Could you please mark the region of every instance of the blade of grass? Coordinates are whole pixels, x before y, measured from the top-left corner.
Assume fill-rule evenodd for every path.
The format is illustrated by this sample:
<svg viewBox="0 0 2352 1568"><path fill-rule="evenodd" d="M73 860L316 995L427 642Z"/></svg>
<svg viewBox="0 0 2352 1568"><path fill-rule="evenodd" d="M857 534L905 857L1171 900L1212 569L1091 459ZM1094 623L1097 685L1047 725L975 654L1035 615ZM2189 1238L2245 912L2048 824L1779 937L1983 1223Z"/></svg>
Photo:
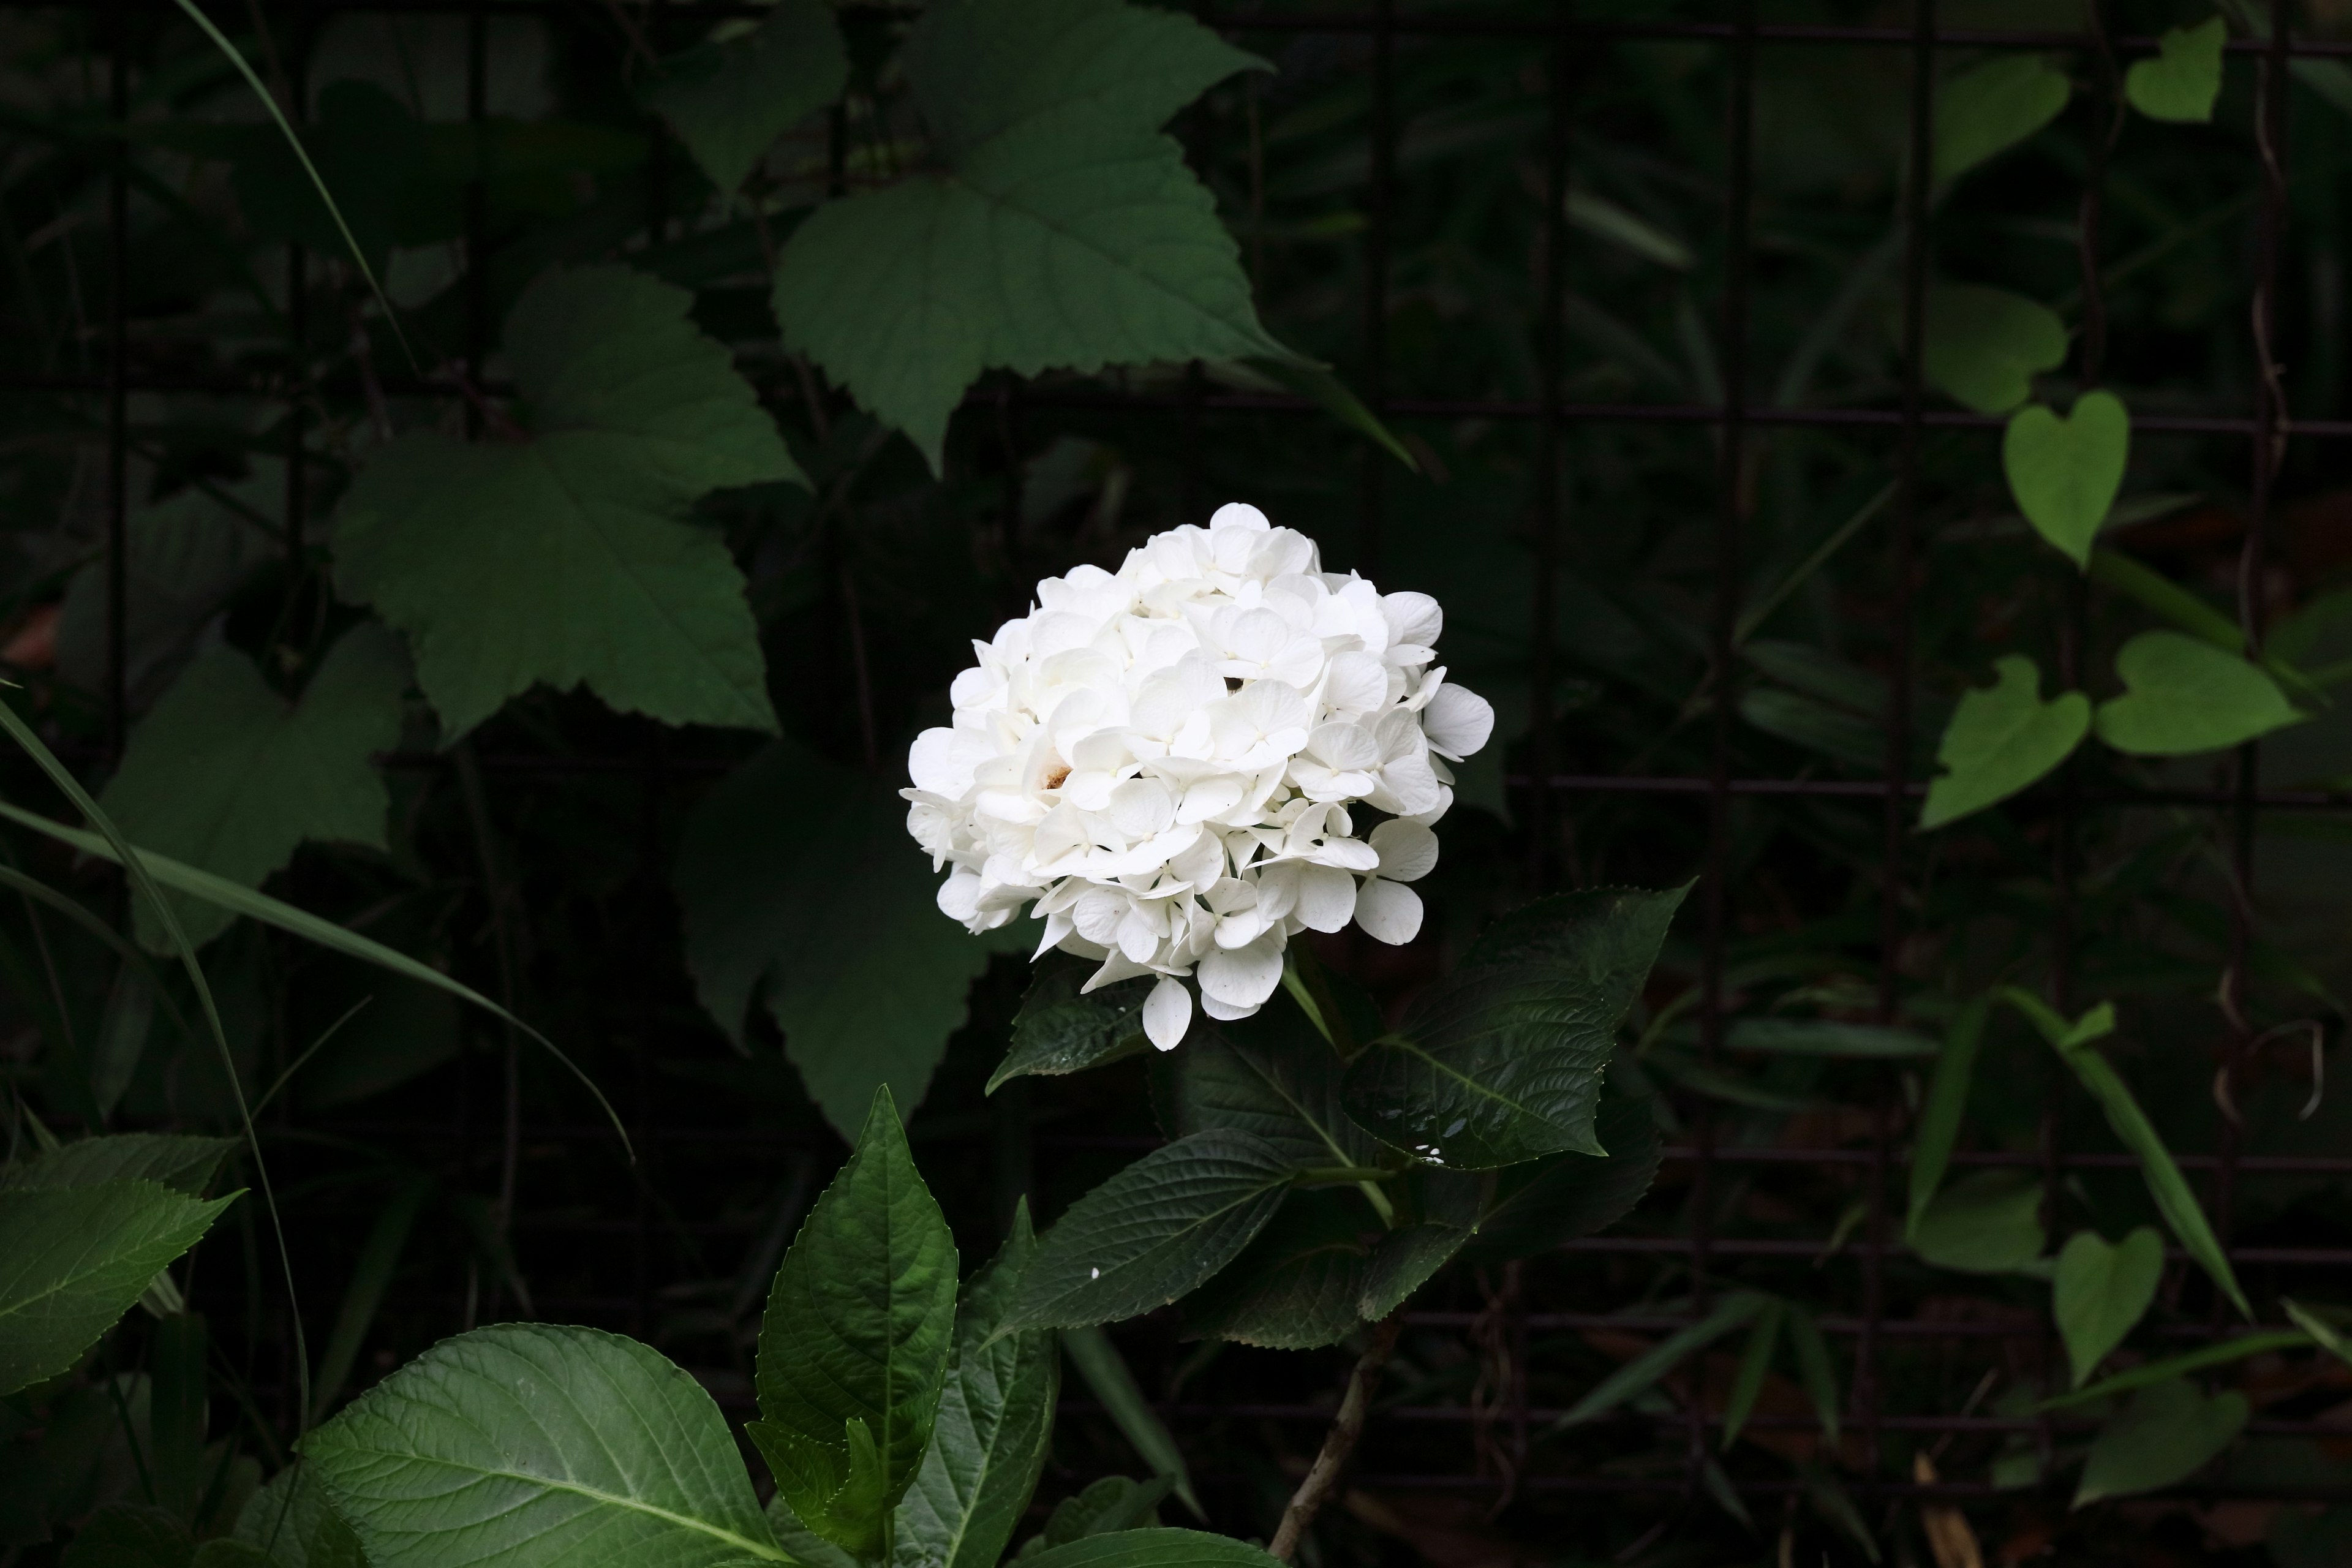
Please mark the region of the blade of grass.
<svg viewBox="0 0 2352 1568"><path fill-rule="evenodd" d="M1751 1330L1726 1405L1722 1447L1727 1452L1735 1444L1761 1394L1788 1310L1784 1303L1773 1301L1763 1310Z"/></svg>
<svg viewBox="0 0 2352 1568"><path fill-rule="evenodd" d="M1835 1372L1825 1341L1813 1316L1802 1307L1791 1307L1786 1323L1802 1381L1828 1444L1834 1447L1841 1439L1841 1408Z"/></svg>
<svg viewBox="0 0 2352 1568"><path fill-rule="evenodd" d="M375 276L327 185L278 101L231 40L215 26L193 0L174 0L178 7L231 62L272 118L325 205L353 259L381 307L414 372L424 374L388 298Z"/></svg>
<svg viewBox="0 0 2352 1568"><path fill-rule="evenodd" d="M2034 1407L2037 1413L2078 1405L2169 1380L2193 1372L2274 1351L2307 1347L2315 1343L2311 1336L2299 1330L2250 1333L2159 1362L2144 1364L2079 1390L2045 1400Z"/></svg>
<svg viewBox="0 0 2352 1568"><path fill-rule="evenodd" d="M1988 994L1969 1002L1953 1021L1935 1068L1921 1114L1911 1168L1906 1235L1914 1234L1923 1213L1934 1197L1948 1169L1972 1082L1973 1068L1994 1000Z"/></svg>
<svg viewBox="0 0 2352 1568"><path fill-rule="evenodd" d="M416 959L267 895L151 851L139 854L146 871L163 885L278 928L322 947L448 993L516 1026L553 1056L593 1096L620 1139L631 1163L635 1163L634 1148L619 1116L593 1080L547 1037L492 1000ZM121 864L122 856L109 838L76 829L0 800L0 816L89 854Z"/></svg>
<svg viewBox="0 0 2352 1568"><path fill-rule="evenodd" d="M361 998L331 1023L297 1059L284 1069L271 1086L255 1103L255 1113L259 1114L293 1078L297 1072L353 1017L374 999L372 994Z"/></svg>
<svg viewBox="0 0 2352 1568"><path fill-rule="evenodd" d="M254 1158L256 1184L261 1193L276 1242L291 1319L298 1384L298 1408L306 1415L310 1406L309 1361L299 1302L280 1214L251 1113L212 990L194 948L170 904L141 857L73 774L5 701L0 700L0 724L58 789L100 833L140 894L151 903L197 995L235 1102L246 1140Z"/></svg>
<svg viewBox="0 0 2352 1568"><path fill-rule="evenodd" d="M1181 1451L1170 1431L1144 1396L1117 1347L1100 1327L1061 1330L1059 1335L1065 1353L1105 1407L1114 1423L1156 1475L1171 1477L1176 1495L1202 1521L1206 1519Z"/></svg>
<svg viewBox="0 0 2352 1568"><path fill-rule="evenodd" d="M1727 1296L1707 1316L1663 1339L1601 1380L1548 1429L1554 1433L1595 1418L1647 1390L1682 1362L1717 1339L1755 1319L1767 1306L1768 1299L1755 1292L1742 1291Z"/></svg>
<svg viewBox="0 0 2352 1568"><path fill-rule="evenodd" d="M347 1381L369 1330L373 1327L417 1214L434 1186L430 1179L419 1175L401 1184L381 1209L357 1259L313 1383L315 1403L309 1416L313 1423L322 1420Z"/></svg>

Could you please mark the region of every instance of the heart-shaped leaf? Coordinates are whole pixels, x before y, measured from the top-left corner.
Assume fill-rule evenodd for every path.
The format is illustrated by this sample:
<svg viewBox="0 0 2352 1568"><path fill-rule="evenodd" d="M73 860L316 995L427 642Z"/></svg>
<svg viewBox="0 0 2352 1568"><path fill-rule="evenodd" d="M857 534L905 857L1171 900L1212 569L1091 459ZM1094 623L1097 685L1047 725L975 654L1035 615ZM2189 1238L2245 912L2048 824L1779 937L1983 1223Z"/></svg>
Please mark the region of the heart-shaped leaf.
<svg viewBox="0 0 2352 1568"><path fill-rule="evenodd" d="M2056 368L2065 359L2069 339L2064 324L2056 313L2036 300L2000 289L1970 284L1938 284L1927 294L1922 372L1928 381L1965 405L1984 414L2006 414L2031 396L2032 375Z"/></svg>
<svg viewBox="0 0 2352 1568"><path fill-rule="evenodd" d="M1913 1247L1924 1259L1938 1267L1969 1272L2000 1273L2022 1269L2040 1255L2045 1239L2040 1215L2042 1194L2038 1185L2014 1172L1999 1170L1978 1173L1944 1189L1926 1207L1909 1234Z"/></svg>
<svg viewBox="0 0 2352 1568"><path fill-rule="evenodd" d="M2249 1417L2249 1405L2244 1396L2234 1390L2209 1398L2185 1378L2176 1378L2147 1387L2104 1426L2094 1442L2072 1507L2078 1508L2104 1498L2147 1491L2180 1481L2205 1465L2235 1437Z"/></svg>
<svg viewBox="0 0 2352 1568"><path fill-rule="evenodd" d="M2061 1252L2054 1275L2054 1315L2068 1352L2074 1385L2078 1387L2139 1321L2153 1300L2164 1265L2162 1237L2152 1226L2134 1228L2120 1243L2111 1245L2095 1232L2086 1230L2073 1236Z"/></svg>
<svg viewBox="0 0 2352 1568"><path fill-rule="evenodd" d="M754 30L740 37L701 43L663 61L658 73L640 90L641 100L667 121L721 195L732 195L775 139L805 115L838 96L849 77L850 60L834 12L820 0L782 0Z"/></svg>
<svg viewBox="0 0 2352 1568"><path fill-rule="evenodd" d="M2032 136L2062 111L2072 92L2067 74L2045 56L2031 54L1996 56L1943 85L1936 96L1933 145L1933 179L1939 188L1970 169Z"/></svg>
<svg viewBox="0 0 2352 1568"><path fill-rule="evenodd" d="M2095 720L2098 738L2115 749L2136 755L2177 756L2224 749L2304 720L2269 675L2255 665L2201 640L2176 632L2158 630L2134 637L2117 654L2116 669L2126 687L2125 694L2099 704Z"/></svg>
<svg viewBox="0 0 2352 1568"><path fill-rule="evenodd" d="M2074 750L2092 725L2090 700L2079 692L2064 692L2046 703L2040 699L2041 675L2032 658L2011 654L1995 661L1996 683L1989 689L1972 689L1960 698L1938 746L1937 760L1946 772L1932 782L1922 811L1921 828L1936 828L2013 795L2052 771Z"/></svg>
<svg viewBox="0 0 2352 1568"><path fill-rule="evenodd" d="M2195 26L2169 28L2158 37L2159 56L2133 63L2126 73L2124 86L2127 101L2143 114L2159 121L2200 123L2210 122L2221 86L2227 25L2218 15Z"/></svg>
<svg viewBox="0 0 2352 1568"><path fill-rule="evenodd" d="M2123 403L2111 394L2097 390L2081 395L2065 419L2040 404L2021 409L2007 423L2002 447L2003 467L2012 493L2025 518L2045 539L2081 566L2086 566L2093 542L2120 489L2129 451L2130 416Z"/></svg>

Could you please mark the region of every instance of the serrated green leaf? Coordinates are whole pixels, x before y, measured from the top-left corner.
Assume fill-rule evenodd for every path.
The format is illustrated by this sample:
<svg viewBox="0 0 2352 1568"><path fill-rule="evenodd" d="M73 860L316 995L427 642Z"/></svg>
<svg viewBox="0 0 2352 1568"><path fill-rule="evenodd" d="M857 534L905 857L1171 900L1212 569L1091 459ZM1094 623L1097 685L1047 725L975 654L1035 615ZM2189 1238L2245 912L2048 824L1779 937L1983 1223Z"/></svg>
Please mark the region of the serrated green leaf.
<svg viewBox="0 0 2352 1568"><path fill-rule="evenodd" d="M2123 401L2102 390L2082 394L2065 418L2039 404L2021 408L2007 421L2002 444L2003 471L2021 514L2042 537L2079 566L2086 568L2096 535L2110 512L2127 467L2131 420Z"/></svg>
<svg viewBox="0 0 2352 1568"><path fill-rule="evenodd" d="M150 1181L191 1196L200 1195L229 1151L236 1147L236 1140L178 1134L126 1133L78 1140L14 1165L0 1168L0 1191L79 1188L128 1180Z"/></svg>
<svg viewBox="0 0 2352 1568"><path fill-rule="evenodd" d="M2169 27L2158 37L2159 56L2136 61L2126 69L2124 85L2126 100L2139 112L2158 121L2190 123L2209 123L2221 86L2223 56L2228 31L2225 20L2217 15L2195 26Z"/></svg>
<svg viewBox="0 0 2352 1568"><path fill-rule="evenodd" d="M1094 1534L1021 1558L1023 1568L1268 1568L1278 1561L1256 1546L1232 1538L1181 1529L1149 1528Z"/></svg>
<svg viewBox="0 0 2352 1568"><path fill-rule="evenodd" d="M1919 821L1923 829L1936 828L2010 797L2053 771L2070 755L2091 728L2090 700L2080 692L2063 692L2045 703L2040 699L2041 673L2032 658L2010 654L1995 661L1996 681L1991 688L1972 688L1962 695L1938 744L1937 760L1945 771L1931 782Z"/></svg>
<svg viewBox="0 0 2352 1568"><path fill-rule="evenodd" d="M956 1319L954 1360L947 1377L929 1446L898 1510L893 1560L901 1568L994 1568L1028 1506L1047 1456L1059 1386L1060 1357L1053 1333L1036 1330L992 1341L1035 1247L1024 1202L1016 1211L1013 1233L996 1258L963 1287Z"/></svg>
<svg viewBox="0 0 2352 1568"><path fill-rule="evenodd" d="M0 1396L66 1370L141 1297L156 1274L199 1240L236 1194L202 1202L152 1181L132 1179L68 1187L0 1189Z"/></svg>
<svg viewBox="0 0 2352 1568"><path fill-rule="evenodd" d="M1123 1476L1103 1476L1055 1505L1043 1531L1024 1544L1017 1555L1024 1558L1087 1537L1142 1527L1158 1527L1157 1504L1170 1494L1174 1478L1163 1473L1148 1482Z"/></svg>
<svg viewBox="0 0 2352 1568"><path fill-rule="evenodd" d="M2059 1255L2053 1282L2053 1313L2068 1353L2074 1386L2079 1388L2102 1362L2126 1337L2153 1302L2163 1269L2163 1239L2153 1227L2140 1226L2112 1246L2095 1231L2084 1230L2071 1237Z"/></svg>
<svg viewBox="0 0 2352 1568"><path fill-rule="evenodd" d="M1235 71L1265 67L1188 18L1108 0L954 0L927 7L909 33L903 55L908 82L945 166L824 205L793 233L780 259L772 298L787 346L806 353L881 420L907 433L937 472L949 416L965 389L986 368L1097 370L1106 364L1293 357L1259 325L1234 242L1217 218L1213 199L1159 127L1178 109Z"/></svg>
<svg viewBox="0 0 2352 1568"><path fill-rule="evenodd" d="M1247 1019L1219 1023L1198 1016L1182 1047L1156 1058L1152 1069L1153 1103L1164 1129L1173 1138L1218 1128L1240 1131L1263 1139L1299 1168L1368 1166L1376 1163L1380 1147L1342 1111L1338 1100L1343 1065L1300 1014L1278 1001Z"/></svg>
<svg viewBox="0 0 2352 1568"><path fill-rule="evenodd" d="M2105 744L2133 755L2178 756L2224 749L2302 721L2307 716L2293 707L2269 674L2236 655L2180 633L2158 630L2135 636L2116 655L2116 669L2126 688L2125 694L2100 703L2095 717L2095 732Z"/></svg>
<svg viewBox="0 0 2352 1568"><path fill-rule="evenodd" d="M100 797L101 805L134 843L252 888L286 865L302 841L347 842L383 848L390 796L373 757L397 745L402 726L401 698L410 680L405 658L395 638L376 626L362 624L338 640L298 700L290 705L270 689L250 660L232 647L213 648L192 664L132 733L123 763ZM225 931L235 917L214 904L173 892L174 910L192 942L203 943ZM152 909L136 910L138 941L151 952L173 951Z"/></svg>
<svg viewBox="0 0 2352 1568"><path fill-rule="evenodd" d="M2233 1390L2210 1398L2185 1379L2175 1379L2147 1387L2103 1427L2093 1443L2085 1468L2071 1506L2077 1509L2102 1499L2148 1491L2185 1479L2219 1454L2242 1431L2251 1412L2246 1397Z"/></svg>
<svg viewBox="0 0 2352 1568"><path fill-rule="evenodd" d="M773 731L762 658L741 578L717 531L689 519L694 502L715 489L803 479L772 424L721 346L700 334L688 318L691 294L617 265L551 270L532 284L507 320L504 342L530 439L465 444L431 431L407 434L373 455L344 500L333 532L338 589L409 635L420 683L454 740L535 683L563 690L583 684L612 707L677 724L702 723Z"/></svg>
<svg viewBox="0 0 2352 1568"><path fill-rule="evenodd" d="M197 1545L184 1522L161 1508L114 1501L98 1510L77 1531L63 1557L63 1568L188 1568Z"/></svg>
<svg viewBox="0 0 2352 1568"><path fill-rule="evenodd" d="M1198 1519L1206 1517L1191 1480L1183 1455L1169 1429L1141 1391L1115 1344L1100 1327L1089 1325L1060 1330L1059 1340L1073 1366L1139 1458L1159 1476L1171 1479L1174 1491Z"/></svg>
<svg viewBox="0 0 2352 1568"><path fill-rule="evenodd" d="M756 1383L761 1417L748 1427L796 1516L809 1528L866 1561L883 1553L888 1520L921 1463L940 1405L956 1332L956 1248L944 1217L916 1169L887 1087L877 1089L856 1151L816 1202L777 1274L762 1322Z"/></svg>
<svg viewBox="0 0 2352 1568"><path fill-rule="evenodd" d="M829 1121L849 1138L863 1125L877 1086L887 1085L897 1104L919 1105L949 1038L965 1021L969 985L999 951L1027 951L1034 930L1016 923L976 938L940 914L930 869L906 840L904 804L884 784L785 741L770 747L712 789L686 827L672 879L684 913L686 957L705 1010L740 1047L751 1004L761 1001L784 1034L784 1050Z"/></svg>
<svg viewBox="0 0 2352 1568"><path fill-rule="evenodd" d="M1933 133L1933 181L1939 188L2034 134L2059 114L2072 94L2067 74L2045 56L2031 54L1997 55L1938 87L1936 96Z"/></svg>
<svg viewBox="0 0 2352 1568"><path fill-rule="evenodd" d="M724 1418L701 1385L647 1345L585 1328L507 1323L443 1340L303 1438L299 1447L334 1510L351 1525L373 1568L719 1568L750 1561L787 1562L765 1523Z"/></svg>
<svg viewBox="0 0 2352 1568"><path fill-rule="evenodd" d="M1239 1256L1280 1206L1296 1169L1278 1148L1248 1132L1219 1128L1187 1135L1146 1155L1078 1200L1045 1236L1024 1278L1008 1323L1013 1328L1087 1326L1139 1315L1192 1290Z"/></svg>
<svg viewBox="0 0 2352 1568"><path fill-rule="evenodd" d="M248 1546L273 1568L370 1568L352 1527L329 1506L324 1489L304 1464L285 1469L252 1495L238 1514L233 1538Z"/></svg>
<svg viewBox="0 0 2352 1568"><path fill-rule="evenodd" d="M1922 1258L1937 1267L1970 1272L2000 1273L2021 1269L2041 1256L2046 1238L2040 1214L2042 1195L2038 1184L2016 1172L1997 1170L1977 1173L1942 1190L1929 1202L1909 1230L1910 1244Z"/></svg>
<svg viewBox="0 0 2352 1568"><path fill-rule="evenodd" d="M1477 1259L1526 1258L1609 1227L1630 1213L1650 1188L1662 1160L1662 1142L1648 1099L1609 1094L1601 1100L1594 1132L1610 1152L1600 1157L1570 1152L1507 1168L1497 1175L1492 1198L1479 1217L1469 1252Z"/></svg>
<svg viewBox="0 0 2352 1568"><path fill-rule="evenodd" d="M1368 1279L1376 1219L1355 1194L1336 1190L1296 1194L1240 1256L1182 1301L1185 1322L1190 1332L1267 1348L1299 1350L1335 1344L1362 1324L1361 1303Z"/></svg>
<svg viewBox="0 0 2352 1568"><path fill-rule="evenodd" d="M1661 892L1601 889L1556 896L1507 915L1489 928L1454 973L1433 984L1415 1000L1398 1033L1367 1046L1346 1068L1339 1098L1349 1115L1374 1137L1434 1163L1463 1169L1492 1168L1563 1150L1602 1154L1592 1128L1601 1079L1621 1021L1645 980L1686 888Z"/></svg>
<svg viewBox="0 0 2352 1568"><path fill-rule="evenodd" d="M1150 977L1111 984L1089 993L1081 989L1095 965L1056 960L1041 963L1014 1018L1005 1056L986 1084L989 1094L1010 1079L1029 1075L1055 1076L1076 1072L1141 1052L1148 1044L1142 1029L1141 1008L1154 984Z"/></svg>
<svg viewBox="0 0 2352 1568"><path fill-rule="evenodd" d="M1927 299L1922 373L1927 381L1969 408L1988 415L2005 414L2028 400L2033 375L2056 369L2066 358L2070 341L2063 319L2041 302L2004 289L1972 284L1941 283L1932 286Z"/></svg>
<svg viewBox="0 0 2352 1568"><path fill-rule="evenodd" d="M642 102L666 119L721 195L731 195L776 138L811 112L836 98L848 82L849 58L832 8L820 0L781 0L751 33L723 41L707 41L666 59L638 94Z"/></svg>
<svg viewBox="0 0 2352 1568"><path fill-rule="evenodd" d="M1373 1323L1391 1313L1457 1255L1475 1234L1469 1226L1440 1218L1402 1226L1380 1237L1369 1260L1356 1311L1363 1321Z"/></svg>

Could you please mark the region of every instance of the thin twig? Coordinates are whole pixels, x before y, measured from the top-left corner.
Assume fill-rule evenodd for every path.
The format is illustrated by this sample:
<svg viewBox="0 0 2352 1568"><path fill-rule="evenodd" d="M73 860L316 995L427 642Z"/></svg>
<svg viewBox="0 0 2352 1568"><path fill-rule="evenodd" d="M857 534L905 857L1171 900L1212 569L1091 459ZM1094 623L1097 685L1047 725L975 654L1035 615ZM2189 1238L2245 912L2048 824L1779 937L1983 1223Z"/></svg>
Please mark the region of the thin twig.
<svg viewBox="0 0 2352 1568"><path fill-rule="evenodd" d="M1372 1326L1370 1342L1352 1370L1341 1404L1317 1458L1287 1504L1268 1552L1286 1563L1293 1559L1305 1531L1331 1494L1365 1427L1370 1398L1393 1352L1402 1326L1401 1318L1393 1314Z"/></svg>

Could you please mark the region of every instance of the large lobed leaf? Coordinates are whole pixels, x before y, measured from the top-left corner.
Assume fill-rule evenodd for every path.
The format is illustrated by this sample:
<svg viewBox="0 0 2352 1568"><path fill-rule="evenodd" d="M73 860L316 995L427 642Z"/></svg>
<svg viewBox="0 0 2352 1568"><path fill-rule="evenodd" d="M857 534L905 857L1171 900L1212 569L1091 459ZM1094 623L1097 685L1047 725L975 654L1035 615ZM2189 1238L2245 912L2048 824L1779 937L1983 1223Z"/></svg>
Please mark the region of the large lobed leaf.
<svg viewBox="0 0 2352 1568"><path fill-rule="evenodd" d="M1141 1052L1147 1047L1140 1010L1154 984L1150 977L1118 983L1089 992L1081 989L1094 965L1059 958L1041 964L1013 1020L1006 1055L987 1082L989 1093L1018 1076L1062 1076Z"/></svg>
<svg viewBox="0 0 2352 1568"><path fill-rule="evenodd" d="M956 1326L957 1253L944 1217L914 1165L887 1087L877 1090L858 1148L813 1208L777 1274L761 1328L756 1383L761 1416L748 1428L801 1522L864 1560L878 1556L887 1540L885 1525L922 1461L941 1401Z"/></svg>
<svg viewBox="0 0 2352 1568"><path fill-rule="evenodd" d="M1398 1033L1372 1043L1349 1064L1340 1089L1347 1113L1376 1138L1435 1163L1464 1169L1496 1168L1562 1150L1604 1154L1592 1129L1601 1085L1620 1022L1646 978L1686 888L1665 891L1591 890L1543 900L1501 919L1475 944L1459 968L1422 994Z"/></svg>
<svg viewBox="0 0 2352 1568"><path fill-rule="evenodd" d="M373 1568L719 1568L750 1561L782 1562L720 1412L702 1387L656 1352L630 1339L582 1328L507 1323L447 1339L399 1370L305 1438L300 1447L336 1511L351 1524Z"/></svg>
<svg viewBox="0 0 2352 1568"><path fill-rule="evenodd" d="M1172 1301L1225 1267L1251 1242L1280 1206L1296 1168L1281 1149L1249 1132L1219 1128L1190 1134L1148 1154L1079 1199L1045 1237L1020 1286L1008 1322L1010 1328L1078 1327L1131 1317Z"/></svg>
<svg viewBox="0 0 2352 1568"><path fill-rule="evenodd" d="M668 122L721 195L732 195L776 137L810 112L838 96L850 75L847 51L831 7L818 0L781 0L756 29L738 38L704 42L667 59L639 96Z"/></svg>
<svg viewBox="0 0 2352 1568"><path fill-rule="evenodd" d="M773 730L762 658L742 579L718 532L689 519L693 503L713 489L804 479L725 348L698 333L688 317L690 293L615 265L551 270L533 283L508 318L504 341L530 439L466 444L431 431L405 435L372 457L344 502L333 535L339 588L410 636L420 681L452 738L472 729L507 700L541 682L562 690L584 684L612 707L667 721Z"/></svg>
<svg viewBox="0 0 2352 1568"><path fill-rule="evenodd" d="M673 878L684 913L686 957L705 1009L739 1045L752 1000L762 1001L784 1035L784 1047L819 1107L845 1138L856 1135L879 1086L909 1109L919 1103L950 1035L965 1022L967 990L993 952L1032 944L1013 926L976 938L940 915L929 868L906 840L903 803L880 783L781 741L715 787L686 828Z"/></svg>
<svg viewBox="0 0 2352 1568"><path fill-rule="evenodd" d="M283 867L304 841L348 842L383 848L390 796L373 758L397 744L409 672L397 639L373 624L362 624L336 642L297 701L289 704L270 689L249 658L226 646L209 650L190 666L133 732L121 767L106 787L100 803L134 843L252 888ZM178 892L167 894L191 942L204 943L229 927L235 916L215 904ZM142 901L135 910L139 940L152 952L173 951L154 911Z"/></svg>
<svg viewBox="0 0 2352 1568"><path fill-rule="evenodd" d="M1188 18L1107 0L946 0L927 9L910 31L903 55L909 81L945 167L821 206L793 236L779 262L773 299L787 346L806 353L878 417L907 433L937 471L948 417L965 389L985 368L1096 370L1107 364L1291 357L1258 323L1234 241L1217 219L1213 196L1185 167L1180 147L1158 127L1205 89L1238 70L1266 68Z"/></svg>
<svg viewBox="0 0 2352 1568"><path fill-rule="evenodd" d="M76 1186L12 1186L0 1190L0 1394L7 1394L67 1369L142 1296L156 1274L198 1241L236 1194L205 1202L146 1179L119 1179Z"/></svg>
<svg viewBox="0 0 2352 1568"><path fill-rule="evenodd" d="M1307 1028L1302 1014L1280 1001L1247 1019L1218 1024L1199 1016L1181 1049L1160 1056L1152 1066L1152 1095L1158 1116L1171 1138L1213 1129L1231 1129L1261 1137L1298 1168L1370 1166L1381 1153L1378 1144L1350 1121L1339 1103L1342 1065L1329 1046Z"/></svg>
<svg viewBox="0 0 2352 1568"><path fill-rule="evenodd" d="M1059 1388L1060 1359L1054 1334L1041 1329L993 1339L1035 1247L1024 1203L1017 1211L1013 1234L996 1257L964 1286L957 1313L954 1352L929 1447L897 1513L893 1562L897 1568L994 1568L1031 1499L1046 1457Z"/></svg>

